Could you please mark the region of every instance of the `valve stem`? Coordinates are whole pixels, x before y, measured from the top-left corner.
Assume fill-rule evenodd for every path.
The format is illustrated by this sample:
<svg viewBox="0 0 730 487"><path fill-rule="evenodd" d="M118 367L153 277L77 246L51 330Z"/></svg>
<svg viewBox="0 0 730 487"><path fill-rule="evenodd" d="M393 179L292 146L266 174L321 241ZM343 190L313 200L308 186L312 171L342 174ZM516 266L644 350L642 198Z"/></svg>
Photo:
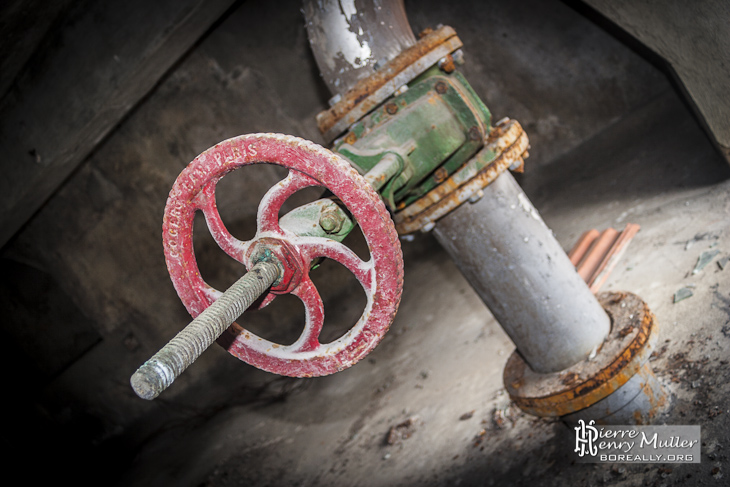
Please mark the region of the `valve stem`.
<svg viewBox="0 0 730 487"><path fill-rule="evenodd" d="M132 375L130 382L136 394L141 398L150 400L155 398L163 391L191 364L260 296L274 283L279 276L280 271L275 262L262 262L256 264L218 299L208 307Z"/></svg>

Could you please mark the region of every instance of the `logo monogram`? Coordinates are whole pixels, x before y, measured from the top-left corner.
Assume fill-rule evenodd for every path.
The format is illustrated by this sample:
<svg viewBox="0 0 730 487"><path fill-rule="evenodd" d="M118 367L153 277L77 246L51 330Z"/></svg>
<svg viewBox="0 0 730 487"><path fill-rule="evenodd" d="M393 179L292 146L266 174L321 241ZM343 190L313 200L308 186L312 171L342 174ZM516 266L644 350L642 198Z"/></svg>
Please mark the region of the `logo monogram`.
<svg viewBox="0 0 730 487"><path fill-rule="evenodd" d="M576 432L576 442L575 451L581 457L587 454L594 456L599 452L595 443L599 435L597 428L594 427L595 421L591 420L587 425L582 419L579 421L579 425L574 428Z"/></svg>

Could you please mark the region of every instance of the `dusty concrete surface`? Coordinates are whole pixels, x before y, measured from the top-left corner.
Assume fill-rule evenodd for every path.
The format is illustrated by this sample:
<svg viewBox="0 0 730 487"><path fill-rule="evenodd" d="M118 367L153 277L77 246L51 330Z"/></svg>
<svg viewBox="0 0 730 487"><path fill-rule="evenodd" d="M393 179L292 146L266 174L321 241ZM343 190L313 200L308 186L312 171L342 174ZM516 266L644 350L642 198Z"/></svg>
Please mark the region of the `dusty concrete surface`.
<svg viewBox="0 0 730 487"><path fill-rule="evenodd" d="M9 460L34 480L71 480L77 484L160 485L589 485L718 484L727 480L727 365L728 275L713 262L700 274L690 275L700 251L715 243L721 258L728 255L728 170L659 72L564 5L541 2L464 7L427 2L407 3L415 29L444 22L453 25L466 44L465 74L498 118L511 115L526 126L534 148L522 183L566 249L583 230L632 221L643 226L606 288L631 290L645 298L658 317L668 350L655 361L659 375L677 398L666 422L703 425L703 463L697 466L572 466L570 432L560 423L537 420L514 411L502 390L501 373L512 344L430 235L404 245L407 278L401 308L390 333L368 359L348 370L326 378L300 380L279 378L244 365L215 346L162 396L150 404L137 398L127 383L130 373L189 320L168 279L160 242L161 217L167 193L179 171L199 152L221 140L244 132L281 131L320 142L313 116L325 106L327 94L314 69L297 3L273 6L271 2L244 2L185 58L3 250L3 302L10 318L2 333L11 351L3 357L13 398L5 405L8 427L4 441L13 448ZM233 175L219 196L222 216L240 238L251 232L256 204L267 188L282 176L275 170L266 169L242 176ZM335 334L361 313L363 299L347 272L333 264L316 278ZM246 319L250 326L284 338L301 324L302 307L294 298ZM203 232L195 244L202 271L209 282L223 288L241 274ZM694 297L672 304L674 291L691 283Z"/></svg>

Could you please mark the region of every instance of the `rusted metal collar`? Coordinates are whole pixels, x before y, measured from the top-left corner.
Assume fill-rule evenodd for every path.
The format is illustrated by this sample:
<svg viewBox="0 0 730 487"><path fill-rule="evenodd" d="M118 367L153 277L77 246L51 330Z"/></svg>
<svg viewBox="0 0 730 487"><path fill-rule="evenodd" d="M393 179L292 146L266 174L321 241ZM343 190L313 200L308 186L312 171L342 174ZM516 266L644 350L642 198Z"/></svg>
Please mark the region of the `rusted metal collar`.
<svg viewBox="0 0 730 487"><path fill-rule="evenodd" d="M516 351L509 359L504 369L504 384L512 400L525 412L542 417L561 417L589 407L617 390L639 372L655 348L658 333L655 317L641 298L631 293L601 293L598 299L612 320L612 331L593 358L587 358L571 367L560 372L547 374L533 372Z"/></svg>
<svg viewBox="0 0 730 487"><path fill-rule="evenodd" d="M441 184L419 199L395 214L396 230L402 235L431 228L436 221L467 201L478 196L480 191L496 179L501 173L510 168L518 172L523 172L524 158L528 157L529 139L519 123L515 120L505 119L492 128L483 149Z"/></svg>
<svg viewBox="0 0 730 487"><path fill-rule="evenodd" d="M320 131L329 143L350 126L384 101L400 87L409 82L448 55L461 47L462 43L453 28L445 25L424 36L413 46L403 51L374 74L360 81L342 97L342 99L329 109L318 114L316 118Z"/></svg>

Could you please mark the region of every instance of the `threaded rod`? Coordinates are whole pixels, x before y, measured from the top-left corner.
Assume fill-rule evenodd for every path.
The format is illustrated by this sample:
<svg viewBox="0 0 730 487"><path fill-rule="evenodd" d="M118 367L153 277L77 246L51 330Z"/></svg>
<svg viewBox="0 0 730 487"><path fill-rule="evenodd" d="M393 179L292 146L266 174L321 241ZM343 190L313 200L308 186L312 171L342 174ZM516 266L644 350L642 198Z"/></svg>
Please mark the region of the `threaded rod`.
<svg viewBox="0 0 730 487"><path fill-rule="evenodd" d="M133 374L130 381L135 393L141 398L150 400L155 398L164 390L191 364L262 294L275 282L279 275L279 268L274 262L259 262L247 273L236 282L218 299L206 309Z"/></svg>

